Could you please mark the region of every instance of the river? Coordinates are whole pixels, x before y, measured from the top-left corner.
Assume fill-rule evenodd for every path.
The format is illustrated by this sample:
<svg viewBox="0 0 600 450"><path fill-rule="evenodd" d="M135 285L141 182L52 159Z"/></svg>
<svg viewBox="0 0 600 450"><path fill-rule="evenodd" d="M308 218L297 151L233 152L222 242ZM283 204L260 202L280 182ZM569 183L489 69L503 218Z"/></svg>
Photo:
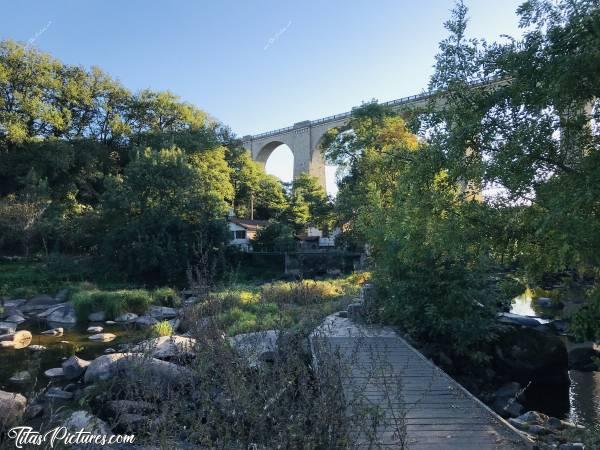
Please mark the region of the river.
<svg viewBox="0 0 600 450"><path fill-rule="evenodd" d="M569 370L570 386L561 391L554 386L550 387L544 386L530 386L525 393L526 399L523 403L526 409L539 411L549 415L584 425L600 423L600 371L590 372L585 372L574 370ZM511 313L533 317L542 323L546 323L551 320L559 317L546 314L542 318L534 308L531 292L529 291L513 299ZM573 343L568 337L564 336L565 344L568 346Z"/></svg>

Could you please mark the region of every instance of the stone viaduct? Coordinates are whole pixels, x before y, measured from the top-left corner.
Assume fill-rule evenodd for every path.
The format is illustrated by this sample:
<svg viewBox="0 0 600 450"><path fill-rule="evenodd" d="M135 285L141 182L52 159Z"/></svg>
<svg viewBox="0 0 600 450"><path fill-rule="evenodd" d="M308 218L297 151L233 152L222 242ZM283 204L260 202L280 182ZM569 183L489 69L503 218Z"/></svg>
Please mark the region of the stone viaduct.
<svg viewBox="0 0 600 450"><path fill-rule="evenodd" d="M295 179L300 173L308 173L316 177L324 188L325 186L325 164L321 148L321 142L326 132L330 129L347 125L351 115L351 111L310 121L298 122L291 126L255 135L243 136L243 146L251 152L253 160L264 166L273 150L283 144L287 145L292 151L294 159L293 175ZM423 106L434 93L424 93L382 103L396 110L408 109Z"/></svg>

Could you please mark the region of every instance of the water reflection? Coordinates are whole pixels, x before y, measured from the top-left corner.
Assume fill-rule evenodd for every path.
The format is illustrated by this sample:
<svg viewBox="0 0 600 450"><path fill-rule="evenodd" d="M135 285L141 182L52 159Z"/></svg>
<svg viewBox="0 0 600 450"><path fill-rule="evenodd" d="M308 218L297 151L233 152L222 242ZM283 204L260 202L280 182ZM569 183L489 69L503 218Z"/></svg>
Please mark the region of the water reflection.
<svg viewBox="0 0 600 450"><path fill-rule="evenodd" d="M532 298L531 294L529 290L517 297L513 299L510 312L516 314L524 316L535 316L537 315L532 306Z"/></svg>
<svg viewBox="0 0 600 450"><path fill-rule="evenodd" d="M550 415L582 424L600 423L600 372L586 372L571 370L569 374L571 383L569 387L564 390L546 386L530 386L526 391L525 408L539 411ZM534 317L543 324L550 321L539 318L539 313L534 309L533 300L533 291L528 290L519 296L513 299L510 312L523 316ZM559 318L555 311L544 312L544 317L551 319ZM568 337L564 337L566 342Z"/></svg>
<svg viewBox="0 0 600 450"><path fill-rule="evenodd" d="M570 409L569 420L577 423L588 424L600 423L600 372L583 372L573 370L569 372L571 382L569 395L571 407Z"/></svg>

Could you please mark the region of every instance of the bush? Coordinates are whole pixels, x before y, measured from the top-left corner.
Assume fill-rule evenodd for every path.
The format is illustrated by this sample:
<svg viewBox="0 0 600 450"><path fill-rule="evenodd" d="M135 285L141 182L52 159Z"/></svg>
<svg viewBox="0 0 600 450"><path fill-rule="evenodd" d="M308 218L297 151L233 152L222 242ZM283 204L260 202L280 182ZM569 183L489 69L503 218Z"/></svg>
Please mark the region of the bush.
<svg viewBox="0 0 600 450"><path fill-rule="evenodd" d="M172 325L167 321L161 321L151 326L150 331L150 336L154 337L173 336L174 332Z"/></svg>
<svg viewBox="0 0 600 450"><path fill-rule="evenodd" d="M263 286L261 290L261 298L263 301L281 304L284 303L302 305L318 304L326 300L342 296L344 293L339 285L330 281L320 281L305 280L297 282L279 282Z"/></svg>
<svg viewBox="0 0 600 450"><path fill-rule="evenodd" d="M577 338L581 340L600 340L600 288L596 286L590 293L586 304L573 315L570 328Z"/></svg>
<svg viewBox="0 0 600 450"><path fill-rule="evenodd" d="M163 306L172 307L180 307L182 303L181 299L177 292L173 288L164 287L163 288L159 288L153 291L152 296L153 301Z"/></svg>
<svg viewBox="0 0 600 450"><path fill-rule="evenodd" d="M153 301L148 291L139 289L140 290L122 290L112 291L90 290L79 290L73 293L71 297L78 320L83 322L87 320L87 316L93 312L104 311L108 319L112 319L125 312L132 312L138 314L145 312Z"/></svg>

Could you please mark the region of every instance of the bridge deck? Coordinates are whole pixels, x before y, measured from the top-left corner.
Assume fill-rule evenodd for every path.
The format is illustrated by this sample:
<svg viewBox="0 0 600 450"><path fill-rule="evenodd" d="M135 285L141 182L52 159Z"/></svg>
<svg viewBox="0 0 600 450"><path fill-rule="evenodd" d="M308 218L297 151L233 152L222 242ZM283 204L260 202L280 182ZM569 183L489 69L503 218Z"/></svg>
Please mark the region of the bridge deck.
<svg viewBox="0 0 600 450"><path fill-rule="evenodd" d="M531 443L505 421L498 416L389 328L358 325L345 318L330 316L326 321L312 336L312 343L317 355L324 349L336 352L341 363L338 367L347 411L351 424L351 436L359 449L383 448L436 449L514 449L531 448Z"/></svg>

